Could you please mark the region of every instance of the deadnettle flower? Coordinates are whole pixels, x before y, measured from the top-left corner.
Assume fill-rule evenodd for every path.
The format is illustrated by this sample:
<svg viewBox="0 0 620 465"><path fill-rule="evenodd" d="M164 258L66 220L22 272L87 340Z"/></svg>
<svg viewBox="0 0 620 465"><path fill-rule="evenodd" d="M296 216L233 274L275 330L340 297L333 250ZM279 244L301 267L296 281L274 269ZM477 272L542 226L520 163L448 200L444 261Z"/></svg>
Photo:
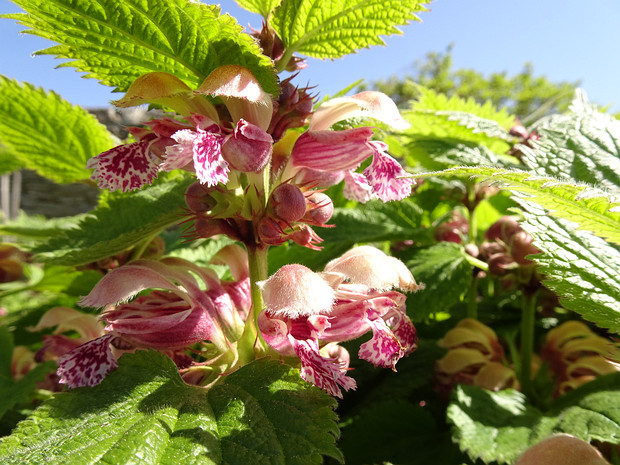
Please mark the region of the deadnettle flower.
<svg viewBox="0 0 620 465"><path fill-rule="evenodd" d="M231 267L240 280L237 284L227 283L232 295L213 271L199 267L185 260L174 258L166 258L159 261L149 260L137 260L111 271L101 279L88 296L80 300L80 305L92 307L106 307L101 317L106 323L105 334L78 347L60 358L58 372L61 382L73 387L98 384L109 371L117 366L110 344L126 349L135 348L148 348L169 352L177 351L201 342L208 342L221 353L228 351L233 343L241 336L244 326L244 319L249 309L249 286L247 268L247 259L235 251L222 252L219 259L227 258L232 261ZM155 289L128 302L135 295L147 289Z"/></svg>
<svg viewBox="0 0 620 465"><path fill-rule="evenodd" d="M309 180L308 171L322 173L336 173L345 179L345 196L363 202L377 197L385 202L404 199L411 194L411 188L414 182L407 174L399 163L387 153L388 146L384 143L370 140L375 133L371 127L362 127L339 131L329 129L336 122L355 117L367 117L382 121L396 129L406 129L409 125L400 115L396 106L390 98L381 92L367 91L352 96L333 99L321 105L311 117L308 130L298 138L292 149L285 176L295 174ZM372 162L361 174L354 171L365 160L372 156ZM323 180L323 176L318 176L318 184Z"/></svg>
<svg viewBox="0 0 620 465"><path fill-rule="evenodd" d="M598 335L590 330L584 323L577 321L568 321L548 332L541 356L548 364L555 377L556 383L555 396L560 396L599 376L615 372L620 370L620 348L609 340Z"/></svg>
<svg viewBox="0 0 620 465"><path fill-rule="evenodd" d="M503 350L494 331L477 320L471 318L467 318L462 320L438 342L441 347L448 349L447 353L436 362L435 375L438 390L445 393L449 392L456 383L475 385L490 390L496 391L508 388L518 389L520 385L513 369L507 366Z"/></svg>
<svg viewBox="0 0 620 465"><path fill-rule="evenodd" d="M150 130L133 129L132 134L139 140L133 143L120 145L89 160L86 167L94 170L91 178L97 181L101 188L126 191L138 189L152 182L158 171L169 171L175 169L184 169L195 172L200 182L209 186L228 183L230 169L242 172L260 171L267 164L271 155L272 138L267 132L273 111L272 97L261 90L259 83L248 69L235 65L227 65L218 68L209 75L198 89L193 91L175 76L162 72L153 72L138 78L130 87L124 98L114 103L118 107L128 107L148 103L160 104L171 108L184 117L186 121L179 121L169 118L154 120L148 123ZM207 96L218 97L227 108L231 120L222 120Z"/></svg>
<svg viewBox="0 0 620 465"><path fill-rule="evenodd" d="M297 357L301 364L301 378L340 398L342 389L355 389L355 381L347 375L349 356L337 343L354 339L370 331L372 336L370 340L362 344L358 353L359 357L376 365L393 369L398 360L412 352L417 346L416 330L405 312L405 295L393 289L409 291L419 289L411 274L401 262L372 247L360 247L329 263L323 273L316 273L304 266L295 264L284 266L268 279L260 284L266 308L259 315L258 321L264 340L275 350L285 356Z"/></svg>

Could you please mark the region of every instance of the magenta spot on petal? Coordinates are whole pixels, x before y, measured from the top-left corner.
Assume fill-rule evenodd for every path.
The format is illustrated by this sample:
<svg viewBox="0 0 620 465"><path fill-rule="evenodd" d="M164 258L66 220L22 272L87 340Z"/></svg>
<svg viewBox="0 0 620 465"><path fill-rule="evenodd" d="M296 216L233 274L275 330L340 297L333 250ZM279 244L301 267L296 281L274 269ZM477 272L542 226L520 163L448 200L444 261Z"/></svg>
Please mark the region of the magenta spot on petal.
<svg viewBox="0 0 620 465"><path fill-rule="evenodd" d="M57 373L60 378L59 383L66 384L70 388L74 388L88 386L93 386L99 384L108 373L117 367L117 362L113 354L110 346L110 342L115 336L111 333L103 336L83 344L58 359L58 368Z"/></svg>
<svg viewBox="0 0 620 465"><path fill-rule="evenodd" d="M119 189L124 192L140 188L146 184L150 184L157 174L158 166L156 158L149 150L150 139L139 142L118 146L94 157L88 161L86 167L90 169L94 169L91 179L97 181L100 188L113 191Z"/></svg>

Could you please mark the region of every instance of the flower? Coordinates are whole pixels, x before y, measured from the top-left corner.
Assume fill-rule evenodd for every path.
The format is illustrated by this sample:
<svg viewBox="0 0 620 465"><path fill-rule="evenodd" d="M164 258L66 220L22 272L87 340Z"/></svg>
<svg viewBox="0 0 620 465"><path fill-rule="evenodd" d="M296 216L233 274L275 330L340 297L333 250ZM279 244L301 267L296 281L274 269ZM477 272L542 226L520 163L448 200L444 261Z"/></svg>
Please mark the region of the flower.
<svg viewBox="0 0 620 465"><path fill-rule="evenodd" d="M131 133L139 140L133 143L120 145L100 154L88 161L87 168L94 169L91 179L96 180L101 189L128 191L138 189L152 182L158 171L169 171L175 169L185 169L195 172L201 183L211 186L228 181L230 168L244 172L257 171L266 165L271 154L272 138L266 131L269 125L273 111L273 104L271 96L262 91L258 82L248 69L236 65L226 65L214 70L195 91L171 74L162 72L149 73L137 79L130 87L123 99L113 102L120 107L128 107L148 103L157 103L173 109L185 118L185 122L167 118L153 120L146 124L151 130L134 128ZM230 120L223 120L207 96L218 97L225 105L229 113Z"/></svg>
<svg viewBox="0 0 620 465"><path fill-rule="evenodd" d="M373 128L365 127L336 131L328 129L336 122L355 117L368 117L382 121L396 129L406 129L409 125L400 115L396 106L388 96L380 92L368 91L351 96L333 99L321 105L310 118L309 129L296 140L291 152L289 165L285 171L285 177L299 173L307 179L308 171L334 173L342 173L345 177L345 195L352 199L364 202L372 198L378 198L385 202L404 199L411 194L411 188L414 182L395 159L387 154L387 145L382 142L370 140L374 133ZM361 163L371 156L373 161L361 174L353 172Z"/></svg>
<svg viewBox="0 0 620 465"><path fill-rule="evenodd" d="M247 264L234 245L219 253L217 260L230 259L232 272L239 280L234 283L223 283L212 270L199 267L185 260L177 258L167 258L160 260L136 260L111 271L102 278L88 295L80 301L81 306L106 307L101 317L106 322L105 334L78 346L60 358L58 373L62 382L70 387L91 386L99 383L108 372L116 367L116 359L110 345L124 349L147 348L168 352L174 352L196 344L208 342L219 354L231 350L231 345L241 337L249 307L249 282ZM146 289L155 289L148 293L140 295L130 302L126 301Z"/></svg>
<svg viewBox="0 0 620 465"><path fill-rule="evenodd" d="M347 375L349 356L337 343L354 339L372 331L372 338L360 346L359 357L375 365L394 369L398 360L414 351L418 344L415 329L405 312L405 295L392 289L415 290L420 288L405 265L375 248L366 246L356 248L329 263L323 273L316 273L302 265L294 264L282 267L266 281L260 283L265 306L258 318L258 326L266 343L284 356L298 358L301 365L301 377L337 397L342 397L341 389L348 390L355 388L355 381ZM386 273L375 272L374 266Z"/></svg>

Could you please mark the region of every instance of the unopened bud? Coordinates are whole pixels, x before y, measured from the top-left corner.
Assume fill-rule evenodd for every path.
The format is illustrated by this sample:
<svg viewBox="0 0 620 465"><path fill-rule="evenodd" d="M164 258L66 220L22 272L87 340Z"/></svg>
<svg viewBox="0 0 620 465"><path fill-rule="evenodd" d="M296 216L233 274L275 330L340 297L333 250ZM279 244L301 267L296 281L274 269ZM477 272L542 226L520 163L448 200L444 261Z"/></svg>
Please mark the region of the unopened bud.
<svg viewBox="0 0 620 465"><path fill-rule="evenodd" d="M333 203L330 197L321 192L314 192L306 198L307 211L303 218L307 223L321 226L326 224L331 219L334 209Z"/></svg>
<svg viewBox="0 0 620 465"><path fill-rule="evenodd" d="M270 199L270 206L275 216L280 219L290 224L296 222L302 218L306 212L306 200L301 190L296 185L285 183L276 187L272 193Z"/></svg>

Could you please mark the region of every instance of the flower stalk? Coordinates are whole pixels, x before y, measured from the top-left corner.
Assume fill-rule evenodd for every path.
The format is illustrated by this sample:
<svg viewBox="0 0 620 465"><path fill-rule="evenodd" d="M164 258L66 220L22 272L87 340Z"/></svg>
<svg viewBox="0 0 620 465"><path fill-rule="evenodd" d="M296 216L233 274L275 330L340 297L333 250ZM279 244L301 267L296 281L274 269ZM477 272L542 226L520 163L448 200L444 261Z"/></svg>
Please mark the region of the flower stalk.
<svg viewBox="0 0 620 465"><path fill-rule="evenodd" d="M522 309L520 347L520 356L521 360L520 375L520 381L522 386L522 390L526 395L531 393L531 371L532 355L534 351L534 339L535 319L537 299L537 293L531 293L523 292Z"/></svg>

